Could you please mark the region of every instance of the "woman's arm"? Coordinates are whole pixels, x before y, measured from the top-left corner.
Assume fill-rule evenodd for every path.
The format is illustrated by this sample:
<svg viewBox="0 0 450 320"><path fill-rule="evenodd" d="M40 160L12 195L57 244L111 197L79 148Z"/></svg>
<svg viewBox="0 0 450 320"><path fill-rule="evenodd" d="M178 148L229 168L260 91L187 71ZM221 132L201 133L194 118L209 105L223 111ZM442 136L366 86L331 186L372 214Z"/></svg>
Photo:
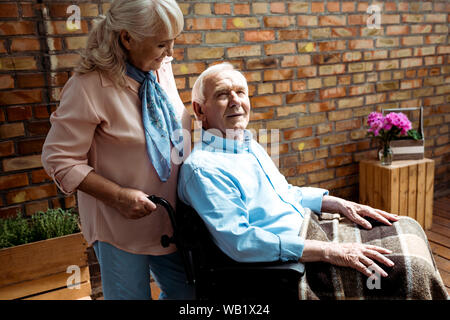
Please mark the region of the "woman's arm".
<svg viewBox="0 0 450 320"><path fill-rule="evenodd" d="M148 195L141 191L134 189L122 187L111 181L92 171L91 171L79 185L78 189L102 201L111 206L115 207L125 218L134 219L138 219L150 214L152 211L156 210L156 205L148 199Z"/></svg>

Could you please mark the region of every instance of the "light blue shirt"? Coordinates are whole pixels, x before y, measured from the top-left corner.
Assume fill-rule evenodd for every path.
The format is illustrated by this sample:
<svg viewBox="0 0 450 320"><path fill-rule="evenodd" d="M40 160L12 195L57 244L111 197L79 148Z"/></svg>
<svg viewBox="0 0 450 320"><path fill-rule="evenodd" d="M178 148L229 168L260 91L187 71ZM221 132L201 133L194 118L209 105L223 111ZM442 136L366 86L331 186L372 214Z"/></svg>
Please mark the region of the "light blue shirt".
<svg viewBox="0 0 450 320"><path fill-rule="evenodd" d="M320 214L323 196L329 193L326 189L293 186L289 184L263 148L252 138L251 133L246 131L244 142L220 138L207 131L202 131L202 141L196 144L192 152L181 167L178 184L178 195L181 200L195 209L204 221L215 242L228 256L237 261L249 262L298 260L302 255L305 240L298 236L303 219L305 207Z"/></svg>

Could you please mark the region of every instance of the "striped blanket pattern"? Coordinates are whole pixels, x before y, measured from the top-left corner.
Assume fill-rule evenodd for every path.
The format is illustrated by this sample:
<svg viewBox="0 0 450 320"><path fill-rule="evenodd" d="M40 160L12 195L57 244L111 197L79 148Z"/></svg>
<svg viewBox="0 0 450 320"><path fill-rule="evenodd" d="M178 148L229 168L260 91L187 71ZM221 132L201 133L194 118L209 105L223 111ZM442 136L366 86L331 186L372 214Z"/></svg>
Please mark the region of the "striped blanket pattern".
<svg viewBox="0 0 450 320"><path fill-rule="evenodd" d="M310 299L384 299L418 299L422 300L439 299L449 299L447 292L437 268L424 231L416 221L408 217L400 217L399 221L393 223L392 227L370 220L373 228L368 230L358 226L346 218L336 214L323 213L319 216L308 211L300 232L302 238L332 242L353 242L376 245L387 248L394 252L386 256L396 264L391 268L378 263L388 274L387 278L379 277L374 273L370 278L351 268L335 266L322 262L305 263L305 273L299 284L299 299L303 300Z"/></svg>

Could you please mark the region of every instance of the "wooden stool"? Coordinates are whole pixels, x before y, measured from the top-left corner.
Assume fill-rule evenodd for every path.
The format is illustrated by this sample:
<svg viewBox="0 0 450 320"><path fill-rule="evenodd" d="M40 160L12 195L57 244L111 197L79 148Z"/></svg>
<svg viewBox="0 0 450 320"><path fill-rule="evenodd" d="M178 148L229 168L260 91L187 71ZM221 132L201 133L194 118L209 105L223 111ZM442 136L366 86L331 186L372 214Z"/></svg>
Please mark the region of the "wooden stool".
<svg viewBox="0 0 450 320"><path fill-rule="evenodd" d="M425 229L431 228L433 211L434 171L434 160L425 158L420 160L411 160L393 161L391 165L387 166L382 166L379 160L361 160L359 166L359 199L360 203L389 212L414 218Z"/></svg>

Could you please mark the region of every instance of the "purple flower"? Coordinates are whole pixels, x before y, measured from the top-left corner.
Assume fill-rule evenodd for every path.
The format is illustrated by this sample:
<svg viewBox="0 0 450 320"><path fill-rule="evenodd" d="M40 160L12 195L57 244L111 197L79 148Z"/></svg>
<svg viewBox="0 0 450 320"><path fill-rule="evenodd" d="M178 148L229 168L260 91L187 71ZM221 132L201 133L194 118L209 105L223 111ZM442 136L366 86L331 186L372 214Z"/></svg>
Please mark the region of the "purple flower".
<svg viewBox="0 0 450 320"><path fill-rule="evenodd" d="M381 113L377 112L373 112L369 114L367 122L369 126L368 132L371 133L375 137L380 139L385 142L387 142L400 135L406 135L408 131L412 128L411 123L405 114L392 112L388 114L384 117Z"/></svg>

